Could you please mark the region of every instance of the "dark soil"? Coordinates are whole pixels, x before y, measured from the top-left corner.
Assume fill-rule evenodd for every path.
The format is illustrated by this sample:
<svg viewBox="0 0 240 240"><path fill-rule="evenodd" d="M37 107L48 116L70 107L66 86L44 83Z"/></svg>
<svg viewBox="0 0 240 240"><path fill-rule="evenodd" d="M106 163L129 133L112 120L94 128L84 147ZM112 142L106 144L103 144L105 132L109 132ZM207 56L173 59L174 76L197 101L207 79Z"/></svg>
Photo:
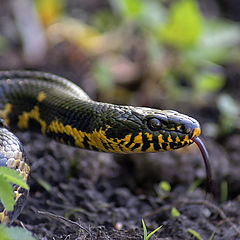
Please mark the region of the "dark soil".
<svg viewBox="0 0 240 240"><path fill-rule="evenodd" d="M35 237L40 240L88 240L92 239L105 240L134 240L143 239L142 218L144 220L149 232L161 225L163 226L150 240L189 240L200 239L190 232L195 231L204 240L231 240L240 239L240 174L240 136L239 132L233 132L219 139L202 138L208 149L213 173L213 193L205 193L205 171L202 157L199 150L195 144L177 151L153 154L119 155L94 152L78 149L57 143L45 137L35 133L17 133L24 146L31 166L30 185L30 195L23 211L14 225L21 226L32 232ZM33 65L24 61L19 36L7 1L0 1L0 33L8 39L9 49L0 53L0 69L34 69L58 74L73 80L82 87L92 98L107 101L98 91L90 72L90 66L94 59L88 57L77 47L65 42L60 43L49 49L45 58L40 62ZM175 103L164 102L165 93L161 86L151 88L151 78L136 80L125 86L132 94L129 102L125 96L111 101L129 103L137 105L146 105L161 108L165 106L173 106ZM192 106L190 102L184 106L176 103L175 109L180 106L180 111L198 118L201 123L216 122L220 116L215 105L210 104L204 108ZM78 15L78 8L94 13L98 7L107 7L106 1L76 1L68 1L68 10L73 16ZM225 68L228 81L225 88L226 93L232 92L239 96L239 68L229 62ZM143 64L142 53L137 47L126 53L139 59L138 65ZM221 187L223 182L228 182L227 201L221 202ZM161 190L158 184L162 181L168 181L171 185L171 191L166 193ZM220 1L223 9L226 4L228 10L226 16L230 14L228 1ZM180 216L173 216L172 211L175 207L179 212ZM146 74L140 66L140 75ZM154 89L159 95L152 94Z"/></svg>
<svg viewBox="0 0 240 240"><path fill-rule="evenodd" d="M193 235L189 233L189 229L193 229L204 239L209 239L211 235L215 233L213 240L240 239L238 227L232 226L240 221L239 209L240 205L239 197L235 197L232 201L219 203L218 193L208 194L201 187L190 192L189 187L196 178L204 179L204 169L199 151L194 145L184 150L166 153L135 155L118 155L86 151L77 149L57 143L37 134L21 133L19 137L22 141L31 163L30 185L31 189L27 204L19 218L27 229L40 239L143 239L143 230L141 224L143 218L150 232L162 224L163 228L150 239L194 239ZM221 178L228 176L237 189L239 167L234 162L233 156L239 153L239 148L231 148L231 153L221 151L221 146L215 144L210 141L206 141L210 151L212 166L214 170L215 190ZM172 184L173 190L169 193L162 193L157 184L161 180L167 180ZM180 213L180 217L173 217L170 211L176 207ZM236 137L235 141L240 141L240 137Z"/></svg>

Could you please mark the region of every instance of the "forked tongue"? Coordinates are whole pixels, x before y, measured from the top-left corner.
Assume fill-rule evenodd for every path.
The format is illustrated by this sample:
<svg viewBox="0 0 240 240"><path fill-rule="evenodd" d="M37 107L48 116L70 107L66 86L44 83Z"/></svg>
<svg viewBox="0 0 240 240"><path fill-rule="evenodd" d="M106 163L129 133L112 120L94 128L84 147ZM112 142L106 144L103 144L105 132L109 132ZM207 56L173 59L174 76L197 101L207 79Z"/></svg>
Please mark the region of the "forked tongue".
<svg viewBox="0 0 240 240"><path fill-rule="evenodd" d="M206 171L206 176L207 180L206 189L207 192L212 192L212 173L210 164L209 157L207 150L205 146L199 137L196 136L191 139L196 143L200 150L203 157Z"/></svg>

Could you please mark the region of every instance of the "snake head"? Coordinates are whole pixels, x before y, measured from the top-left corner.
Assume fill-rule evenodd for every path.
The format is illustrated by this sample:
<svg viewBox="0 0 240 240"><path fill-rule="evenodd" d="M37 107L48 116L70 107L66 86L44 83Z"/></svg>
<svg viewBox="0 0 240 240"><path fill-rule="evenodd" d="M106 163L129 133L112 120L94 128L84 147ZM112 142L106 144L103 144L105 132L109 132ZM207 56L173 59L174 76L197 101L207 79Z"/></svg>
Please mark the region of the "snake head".
<svg viewBox="0 0 240 240"><path fill-rule="evenodd" d="M147 148L147 145L153 146L149 148L151 149L153 148L156 151L162 151L171 150L183 147L189 145L193 142L192 138L200 135L201 131L200 126L198 121L186 115L177 112L172 110L158 110L148 109L150 110L145 109L145 115L143 119L144 124L143 127L143 134L149 137L147 138L152 140L152 144L150 141L146 144L145 148ZM148 149L145 150L148 151Z"/></svg>
<svg viewBox="0 0 240 240"><path fill-rule="evenodd" d="M139 107L131 107L120 117L119 115L115 122L118 122L118 126L112 126L108 131L108 137L113 137L114 142L118 137L118 144L120 145L124 152L154 152L171 150L183 147L193 143L192 137L197 137L201 134L200 126L197 120L186 115L170 110L161 110ZM117 131L113 129L119 129Z"/></svg>

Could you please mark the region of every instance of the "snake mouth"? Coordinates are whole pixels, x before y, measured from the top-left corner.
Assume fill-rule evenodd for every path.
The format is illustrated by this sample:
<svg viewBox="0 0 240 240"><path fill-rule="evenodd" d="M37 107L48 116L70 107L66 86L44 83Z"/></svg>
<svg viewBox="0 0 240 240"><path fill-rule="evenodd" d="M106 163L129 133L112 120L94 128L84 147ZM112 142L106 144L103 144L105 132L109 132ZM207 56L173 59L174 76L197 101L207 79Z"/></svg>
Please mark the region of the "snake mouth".
<svg viewBox="0 0 240 240"><path fill-rule="evenodd" d="M193 133L191 139L193 140L194 137L199 137L201 133L201 129L199 128L195 128L193 131Z"/></svg>

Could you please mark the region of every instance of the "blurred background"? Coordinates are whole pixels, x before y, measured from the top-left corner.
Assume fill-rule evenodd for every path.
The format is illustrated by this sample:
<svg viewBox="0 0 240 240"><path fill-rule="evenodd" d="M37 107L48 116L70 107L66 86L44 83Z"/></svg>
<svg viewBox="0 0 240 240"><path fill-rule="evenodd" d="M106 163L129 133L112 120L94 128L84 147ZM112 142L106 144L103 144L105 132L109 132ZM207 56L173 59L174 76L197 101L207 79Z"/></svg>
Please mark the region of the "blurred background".
<svg viewBox="0 0 240 240"><path fill-rule="evenodd" d="M196 117L201 122L204 135L222 142L230 134L239 132L240 124L239 92L240 88L239 74L240 54L240 30L239 26L240 14L240 6L237 0L200 1L188 0L175 1L171 0L104 0L100 1L92 0L34 0L22 0L8 1L0 0L0 69L29 69L40 70L55 73L76 81L92 98L113 103L147 106L165 109L174 109Z"/></svg>

